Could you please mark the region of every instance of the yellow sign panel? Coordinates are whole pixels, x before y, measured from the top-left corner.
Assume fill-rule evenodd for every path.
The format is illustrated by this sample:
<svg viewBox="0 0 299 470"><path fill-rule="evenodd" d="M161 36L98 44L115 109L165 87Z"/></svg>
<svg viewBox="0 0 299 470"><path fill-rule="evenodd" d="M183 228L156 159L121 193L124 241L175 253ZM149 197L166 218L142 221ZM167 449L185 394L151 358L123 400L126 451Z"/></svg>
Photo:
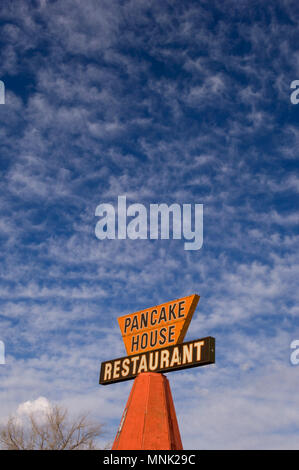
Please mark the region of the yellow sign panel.
<svg viewBox="0 0 299 470"><path fill-rule="evenodd" d="M118 318L118 321L128 356L144 352L181 343L183 341L199 299L199 296L195 294L150 308L127 315Z"/></svg>

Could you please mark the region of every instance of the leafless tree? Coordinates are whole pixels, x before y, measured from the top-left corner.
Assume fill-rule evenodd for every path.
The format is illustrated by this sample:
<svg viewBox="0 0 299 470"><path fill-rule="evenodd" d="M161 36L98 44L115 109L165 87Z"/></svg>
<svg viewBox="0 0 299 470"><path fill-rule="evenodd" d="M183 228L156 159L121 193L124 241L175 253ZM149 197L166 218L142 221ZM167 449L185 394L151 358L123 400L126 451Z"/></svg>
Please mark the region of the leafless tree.
<svg viewBox="0 0 299 470"><path fill-rule="evenodd" d="M22 421L16 416L10 417L5 425L0 427L0 447L5 450L67 450L96 449L97 447L95 442L96 438L103 434L102 424L94 424L88 420L88 415L84 414L75 419L69 419L67 410L54 404L49 411L45 413L42 420L32 412L28 417L27 422Z"/></svg>

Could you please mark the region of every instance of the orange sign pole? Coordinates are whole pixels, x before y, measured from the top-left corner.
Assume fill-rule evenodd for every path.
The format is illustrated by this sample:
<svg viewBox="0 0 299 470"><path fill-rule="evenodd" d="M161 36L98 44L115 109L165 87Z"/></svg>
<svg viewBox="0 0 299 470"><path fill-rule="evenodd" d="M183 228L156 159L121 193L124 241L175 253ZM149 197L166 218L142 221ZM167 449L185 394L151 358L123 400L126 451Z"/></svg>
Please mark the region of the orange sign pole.
<svg viewBox="0 0 299 470"><path fill-rule="evenodd" d="M180 434L168 379L162 373L156 373L148 372L139 374L135 380L118 429L113 445L112 450L183 450Z"/></svg>

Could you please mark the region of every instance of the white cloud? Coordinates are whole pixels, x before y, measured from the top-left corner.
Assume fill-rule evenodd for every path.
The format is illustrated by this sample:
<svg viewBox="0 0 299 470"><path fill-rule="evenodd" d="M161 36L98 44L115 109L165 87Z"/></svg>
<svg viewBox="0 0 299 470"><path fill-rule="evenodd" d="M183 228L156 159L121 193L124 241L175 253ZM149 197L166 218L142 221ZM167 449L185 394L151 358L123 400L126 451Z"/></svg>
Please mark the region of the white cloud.
<svg viewBox="0 0 299 470"><path fill-rule="evenodd" d="M35 400L25 402L20 404L17 409L17 418L22 422L32 415L33 415L37 422L41 423L45 421L49 412L51 412L52 406L48 399L44 397L40 397Z"/></svg>

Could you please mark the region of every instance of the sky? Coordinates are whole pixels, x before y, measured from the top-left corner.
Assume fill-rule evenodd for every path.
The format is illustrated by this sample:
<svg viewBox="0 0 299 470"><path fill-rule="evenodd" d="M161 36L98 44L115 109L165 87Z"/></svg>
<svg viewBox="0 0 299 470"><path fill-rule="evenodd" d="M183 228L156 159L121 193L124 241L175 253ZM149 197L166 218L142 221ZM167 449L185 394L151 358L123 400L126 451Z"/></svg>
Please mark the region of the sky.
<svg viewBox="0 0 299 470"><path fill-rule="evenodd" d="M261 1L247 0L163 0L60 0L14 0L0 3L0 79L5 83L5 104L0 104L0 258L0 339L5 345L5 364L0 365L0 422L29 402L34 409L45 402L61 404L74 413L86 411L106 427L100 443L113 442L133 381L102 386L98 384L101 362L126 355L116 318L120 316L195 293L201 296L185 341L213 335L216 339L216 363L208 366L168 373L183 442L184 449L299 449L299 367L290 362L291 342L299 339L298 162L299 132L299 105L291 103L291 82L299 79L299 6L296 0ZM99 240L95 235L96 207L102 203L117 204L117 197L125 195L129 204L203 204L203 246L198 250L184 250L184 240L114 239Z"/></svg>

